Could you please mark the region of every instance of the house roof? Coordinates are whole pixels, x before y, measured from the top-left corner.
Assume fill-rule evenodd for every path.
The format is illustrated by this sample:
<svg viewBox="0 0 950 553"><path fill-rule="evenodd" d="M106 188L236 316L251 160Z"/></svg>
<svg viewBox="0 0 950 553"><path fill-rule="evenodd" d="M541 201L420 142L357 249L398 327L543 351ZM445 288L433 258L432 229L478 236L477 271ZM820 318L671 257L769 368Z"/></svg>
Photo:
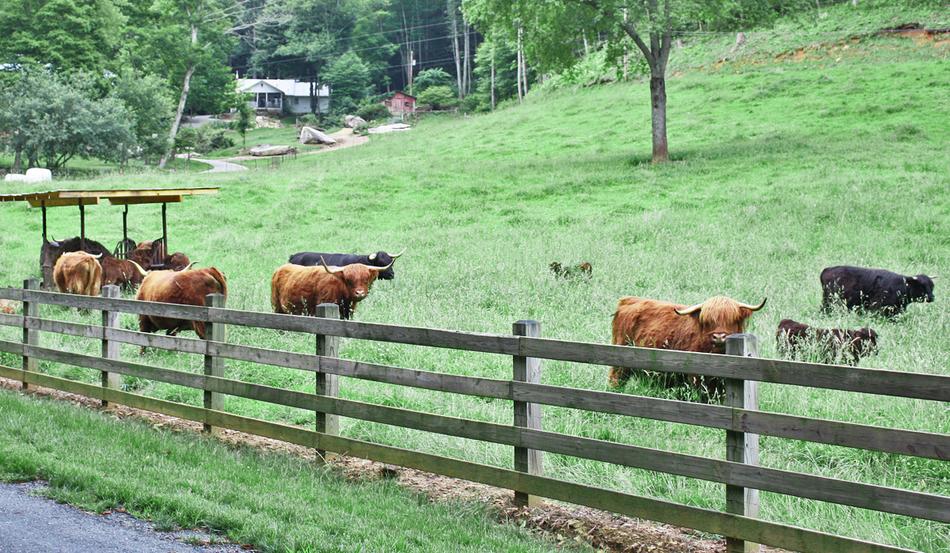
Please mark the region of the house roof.
<svg viewBox="0 0 950 553"><path fill-rule="evenodd" d="M390 99L400 94L408 98L414 99L415 101L416 97L404 92L400 90L393 93L389 98Z"/></svg>
<svg viewBox="0 0 950 553"><path fill-rule="evenodd" d="M306 81L300 81L293 79L238 79L238 92L246 92L253 88L260 83L267 85L281 92L286 96L310 97L310 83ZM328 97L330 94L329 86L324 85L317 88L317 96L323 96Z"/></svg>

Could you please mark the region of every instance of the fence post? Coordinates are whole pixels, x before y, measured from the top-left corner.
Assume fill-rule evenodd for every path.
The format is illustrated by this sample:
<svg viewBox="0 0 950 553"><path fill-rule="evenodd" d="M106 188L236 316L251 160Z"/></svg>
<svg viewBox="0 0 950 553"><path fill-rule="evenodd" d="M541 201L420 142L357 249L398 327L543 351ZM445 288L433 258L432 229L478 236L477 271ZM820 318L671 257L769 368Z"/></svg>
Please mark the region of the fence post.
<svg viewBox="0 0 950 553"><path fill-rule="evenodd" d="M759 465L759 435L744 432L726 431L726 460L753 465ZM725 406L754 410L758 410L758 382L735 379L725 379ZM755 489L726 485L726 510L731 513L757 518L759 513L759 491ZM757 339L755 335L743 333L730 335L726 341L726 354L745 357L757 357L758 353ZM727 537L727 553L757 553L760 545Z"/></svg>
<svg viewBox="0 0 950 553"><path fill-rule="evenodd" d="M339 382L338 375L317 371L315 375L316 381L316 395L335 397L339 396ZM319 335L316 336L316 355L328 357L339 357L339 336ZM316 431L320 433L335 435L339 434L339 416L316 411ZM316 306L316 317L335 319L339 317L339 308L336 304L327 303ZM317 461L327 461L327 452L322 449L316 449Z"/></svg>
<svg viewBox="0 0 950 553"><path fill-rule="evenodd" d="M103 334L101 342L101 354L103 358L116 360L119 359L119 343L108 339L107 335L108 329L119 327L119 312L102 309L102 320ZM110 372L103 370L101 373L101 385L103 388L120 389L120 374ZM118 298L120 294L119 286L111 285L102 286L101 293L102 298ZM101 403L102 407L108 407L108 401L102 398Z"/></svg>
<svg viewBox="0 0 950 553"><path fill-rule="evenodd" d="M221 357L209 355L206 351L204 358L204 372L205 376L223 377L225 373L225 360ZM226 342L226 329L225 324L206 322L205 327L206 341ZM203 404L205 409L218 410L223 410L223 396L219 393L205 390L203 394L204 400ZM223 294L207 294L205 298L205 306L213 308L224 308L226 299ZM212 425L205 423L202 429L206 432L213 432Z"/></svg>
<svg viewBox="0 0 950 553"><path fill-rule="evenodd" d="M39 331L28 329L27 324L27 317L39 317L39 305L37 302L27 301L22 301L24 321L23 319L23 328L22 341L24 345L31 345L35 346L39 344ZM35 372L38 368L38 364L36 359L30 357L24 352L22 359L22 370ZM34 278L24 280L23 287L24 290L36 290L39 286L38 280ZM29 386L25 379L21 383L21 388L26 391Z"/></svg>
<svg viewBox="0 0 950 553"><path fill-rule="evenodd" d="M540 383L541 379L541 359L514 355L513 360L513 381ZM541 405L522 401L514 401L514 426L531 429L541 430ZM543 471L541 451L520 447L514 447L514 470L534 475L541 475ZM540 322L531 320L522 320L513 323L513 334L517 336L536 337L540 336ZM514 505L532 507L540 504L540 498L521 492L516 491L514 495Z"/></svg>

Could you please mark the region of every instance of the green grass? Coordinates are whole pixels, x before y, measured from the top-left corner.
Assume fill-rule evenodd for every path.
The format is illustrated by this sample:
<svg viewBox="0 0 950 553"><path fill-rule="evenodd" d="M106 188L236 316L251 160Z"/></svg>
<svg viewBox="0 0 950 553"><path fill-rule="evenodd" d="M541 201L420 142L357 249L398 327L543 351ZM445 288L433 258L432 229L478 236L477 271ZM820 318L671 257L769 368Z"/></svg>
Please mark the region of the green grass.
<svg viewBox="0 0 950 553"><path fill-rule="evenodd" d="M285 118L282 122L284 126L280 128L257 128L248 130L246 134L246 147L250 148L261 144L280 145L292 145L302 152L322 149L321 145L314 145L298 144L299 133L294 125L294 118ZM235 146L221 149L210 152L203 157L215 159L234 157L242 154L241 150L245 148L242 144L242 138L236 131L228 130L227 134L234 140ZM333 125L333 127L325 127L328 133L334 132L340 128Z"/></svg>
<svg viewBox="0 0 950 553"><path fill-rule="evenodd" d="M946 122L950 117L948 48L897 38L871 38L853 46L846 58L825 54L800 62L734 63L669 79L671 164L650 165L648 83L638 82L530 96L526 105L464 120L433 118L407 134L374 136L368 145L319 156L305 156L275 172L101 179L100 186L220 185L221 196L192 199L169 209L170 246L229 275L231 308L268 311L270 275L291 253L302 250L364 251L410 249L397 265L395 281L378 283L357 313L358 320L507 334L516 319L538 319L544 336L608 343L611 316L619 296L637 295L691 303L722 293L750 303L769 296L767 308L752 317L750 331L760 336L762 357L777 357L773 336L778 321L787 317L822 326L872 326L880 333L880 353L862 366L950 375L950 301L943 279L937 280L936 303L915 305L893 322L844 312L821 314L818 275L824 266L846 263L943 276L950 274L950 163ZM950 495L950 468L946 463L763 437L761 462L766 466ZM950 434L945 404L776 385L761 386L763 410ZM762 518L935 552L947 550L949 526L763 493ZM546 407L544 429L712 457L724 456L723 432ZM553 476L706 507L723 508L725 494L719 485L549 454L544 469ZM455 374L510 378L510 358L371 342L343 341L343 357ZM510 424L511 404L342 379L342 397ZM509 448L344 419L344 435L506 466L512 461ZM16 284L37 272L40 216L20 205L3 205L4 226L17 231L0 234L0 282ZM545 361L543 383L606 390L606 367ZM229 361L230 377L299 390L312 390L312 375ZM312 339L288 333L231 328L231 341L312 353ZM301 425L313 420L310 413L231 397L227 410ZM87 235L112 244L120 237L120 211L105 205L87 209ZM556 282L546 267L553 261L590 261L595 269L591 281ZM133 206L130 235L143 240L160 235L158 208ZM199 404L195 391L137 380L127 384L142 393ZM200 358L150 351L143 361L185 370L201 371ZM77 234L75 210L53 210L50 228L56 236ZM99 344L45 335L45 344L94 353ZM49 372L94 381L94 372L47 365ZM96 320L96 316L44 308L51 317ZM661 393L634 381L628 393ZM134 329L134 317L126 316L122 325ZM138 360L131 346L122 355Z"/></svg>
<svg viewBox="0 0 950 553"><path fill-rule="evenodd" d="M0 390L0 480L30 480L39 478L49 481L48 497L97 512L123 505L132 515L153 520L159 528L208 528L240 544L249 543L267 552L326 552L499 551L542 552L554 546L512 526L496 524L482 506L470 504L434 504L387 481L348 482L336 472L291 455L225 446L216 440L151 428L137 421L119 421L89 410L58 402L31 398Z"/></svg>
<svg viewBox="0 0 950 553"><path fill-rule="evenodd" d="M54 181L61 179L92 179L111 174L140 174L145 173L149 174L167 172L199 172L208 170L211 166L196 161L176 158L170 160L163 171L154 166L146 166L141 161L135 160L130 161L128 166L121 169L118 164L107 162L94 158L76 158L69 161L65 168L54 170ZM13 164L13 157L0 155L0 170L9 171ZM16 186L23 186L19 182Z"/></svg>

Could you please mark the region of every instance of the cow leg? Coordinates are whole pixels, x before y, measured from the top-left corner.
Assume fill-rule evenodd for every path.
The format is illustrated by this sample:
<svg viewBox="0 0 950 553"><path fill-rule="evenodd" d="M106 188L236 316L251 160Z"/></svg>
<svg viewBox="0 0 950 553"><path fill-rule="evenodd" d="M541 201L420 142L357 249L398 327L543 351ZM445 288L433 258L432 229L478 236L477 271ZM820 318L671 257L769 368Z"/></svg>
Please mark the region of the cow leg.
<svg viewBox="0 0 950 553"><path fill-rule="evenodd" d="M205 322L195 321L192 324L194 330L200 339L206 339L206 331Z"/></svg>
<svg viewBox="0 0 950 553"><path fill-rule="evenodd" d="M151 319L147 316L143 315L139 315L139 331L143 333L152 333L158 330L152 323ZM146 347L141 345L140 350L140 355L144 355L146 351Z"/></svg>
<svg viewBox="0 0 950 553"><path fill-rule="evenodd" d="M608 383L611 388L619 389L625 386L631 376L632 372L631 368L621 367L611 367L609 372Z"/></svg>

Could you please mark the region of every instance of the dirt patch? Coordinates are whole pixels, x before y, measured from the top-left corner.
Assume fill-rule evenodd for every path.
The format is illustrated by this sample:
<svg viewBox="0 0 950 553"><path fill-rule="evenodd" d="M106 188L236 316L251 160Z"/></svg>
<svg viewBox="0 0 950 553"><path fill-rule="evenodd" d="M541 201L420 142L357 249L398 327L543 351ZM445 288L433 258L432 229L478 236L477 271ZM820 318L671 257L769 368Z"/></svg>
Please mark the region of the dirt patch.
<svg viewBox="0 0 950 553"><path fill-rule="evenodd" d="M602 551L629 553L720 553L725 551L725 539L711 539L694 530L681 528L547 500L535 508L516 507L513 503L511 491L462 480L352 457L332 455L328 464L346 478L355 481L391 478L407 489L423 495L433 502L475 501L488 505L499 521L518 525L550 538L560 544L587 543ZM31 387L28 393L41 397L50 398L101 411L119 419L129 418L145 422L156 428L182 432L201 432L202 424L169 416L118 405L102 409L98 400L79 395L38 387ZM307 459L316 460L314 449L231 430L224 430L216 436L225 443L290 454ZM20 391L19 381L0 378L0 388ZM763 552L779 552L783 550L762 547Z"/></svg>

